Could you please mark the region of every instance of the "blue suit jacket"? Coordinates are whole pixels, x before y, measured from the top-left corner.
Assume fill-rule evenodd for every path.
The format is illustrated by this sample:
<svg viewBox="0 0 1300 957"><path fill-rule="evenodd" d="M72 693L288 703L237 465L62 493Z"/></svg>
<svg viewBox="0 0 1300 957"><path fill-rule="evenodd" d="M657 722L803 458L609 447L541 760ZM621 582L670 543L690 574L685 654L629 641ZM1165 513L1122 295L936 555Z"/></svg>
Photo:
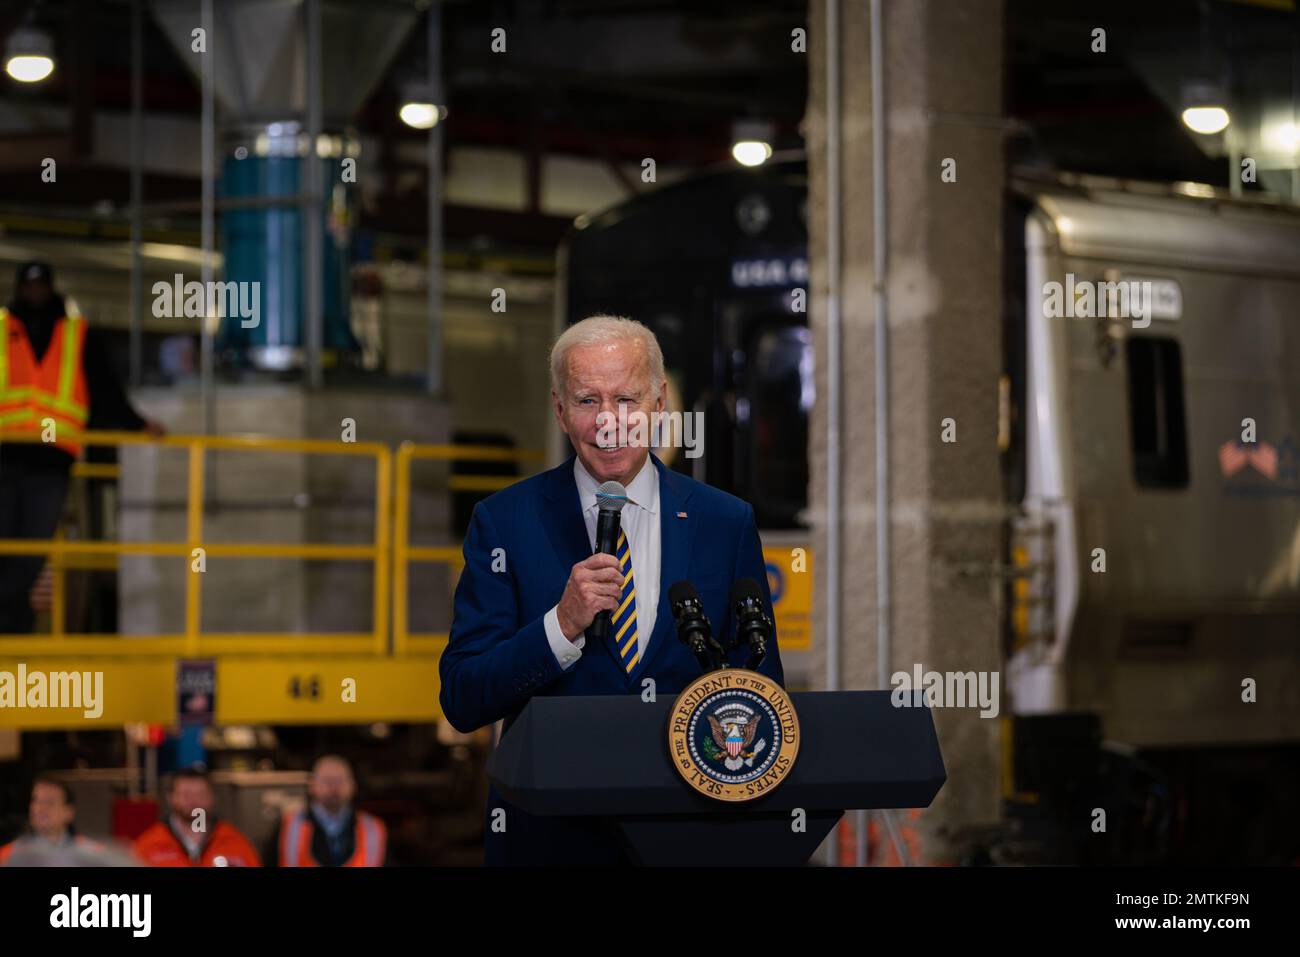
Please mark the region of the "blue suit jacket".
<svg viewBox="0 0 1300 957"><path fill-rule="evenodd" d="M758 581L771 614L766 572L752 507L740 499L676 473L651 456L660 478L661 589L655 626L644 656L630 675L624 671L612 643L586 642L581 658L565 671L557 662L546 637L543 618L560 600L572 566L590 556L591 550L570 457L563 465L532 477L490 496L475 507L464 546L465 565L456 590L450 641L440 661L442 711L453 726L467 732L505 718L507 729L533 695L641 694L643 679L653 677L657 696L676 695L702 671L697 660L677 638L668 598L669 586L684 579L695 585L714 632L726 647L735 632L729 597L734 580L747 577ZM616 864L624 861L622 849L604 822L572 818L534 817L500 799L494 789L489 792L486 855L488 864ZM759 670L781 684L784 676L775 640ZM491 828L493 808L506 808L504 834ZM742 666L749 651L744 645L730 652L728 665ZM504 549L505 571L492 571L495 549Z"/></svg>

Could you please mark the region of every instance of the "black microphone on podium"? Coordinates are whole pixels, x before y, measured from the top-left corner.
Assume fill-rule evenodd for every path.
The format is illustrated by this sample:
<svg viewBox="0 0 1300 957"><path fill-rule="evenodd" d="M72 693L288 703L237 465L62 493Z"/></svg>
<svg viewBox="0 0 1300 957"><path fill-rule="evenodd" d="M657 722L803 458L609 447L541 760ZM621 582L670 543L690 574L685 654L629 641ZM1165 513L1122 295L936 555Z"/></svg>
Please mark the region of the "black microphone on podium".
<svg viewBox="0 0 1300 957"><path fill-rule="evenodd" d="M731 598L737 619L737 644L744 643L751 649L744 668L755 671L766 657L768 643L772 638L774 625L766 610L766 604L761 590L755 579L738 579L732 586Z"/></svg>
<svg viewBox="0 0 1300 957"><path fill-rule="evenodd" d="M722 649L713 638L711 625L703 610L702 604L696 589L688 581L679 581L669 588L669 600L679 639L690 649L705 672L716 670L721 667Z"/></svg>
<svg viewBox="0 0 1300 957"><path fill-rule="evenodd" d="M620 513L627 501L627 490L621 483L612 480L602 483L598 488L596 494L598 510L595 553L605 553L617 556L620 531ZM608 638L611 616L610 611L600 611L585 632L590 640L603 642Z"/></svg>

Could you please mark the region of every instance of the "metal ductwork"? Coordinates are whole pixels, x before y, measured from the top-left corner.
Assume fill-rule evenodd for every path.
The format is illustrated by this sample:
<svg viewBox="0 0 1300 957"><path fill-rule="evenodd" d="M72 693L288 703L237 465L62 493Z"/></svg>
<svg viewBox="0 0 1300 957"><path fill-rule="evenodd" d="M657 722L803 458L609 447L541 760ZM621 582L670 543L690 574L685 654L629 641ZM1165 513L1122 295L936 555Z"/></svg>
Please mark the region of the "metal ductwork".
<svg viewBox="0 0 1300 957"><path fill-rule="evenodd" d="M214 4L214 36L207 40L208 55L213 57L214 94L225 116L242 125L261 125L306 117L305 79L306 59L305 0L221 0ZM325 129L341 130L367 99L419 17L421 5L412 2L325 0L321 3L321 103ZM192 33L199 25L197 0L152 0L154 16L184 62L199 76L198 54L192 53Z"/></svg>
<svg viewBox="0 0 1300 957"><path fill-rule="evenodd" d="M357 156L359 146L347 126L376 86L427 4L386 0L221 0L213 4L211 35L204 38L206 53L194 52L201 9L198 0L153 0L151 7L156 20L201 84L202 57L208 55L213 97L220 114L222 237L226 281L260 282L262 323L251 330L229 321L222 324L216 347L238 364L274 371L301 367L310 336L306 320L315 300L322 316L320 348L339 354L357 349L348 324L351 189L339 176L341 158ZM319 56L312 70L310 15L319 9ZM320 260L305 239L310 232L318 237ZM317 99L310 96L308 76L316 75ZM314 155L315 170L305 161Z"/></svg>

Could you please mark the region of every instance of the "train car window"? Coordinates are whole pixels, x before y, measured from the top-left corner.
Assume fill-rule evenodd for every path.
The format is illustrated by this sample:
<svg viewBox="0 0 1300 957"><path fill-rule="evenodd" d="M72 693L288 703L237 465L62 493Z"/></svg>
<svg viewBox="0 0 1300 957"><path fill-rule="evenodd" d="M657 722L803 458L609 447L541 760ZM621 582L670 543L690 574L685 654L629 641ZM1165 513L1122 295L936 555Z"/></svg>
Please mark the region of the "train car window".
<svg viewBox="0 0 1300 957"><path fill-rule="evenodd" d="M1136 480L1141 487L1180 488L1188 485L1188 465L1180 343L1171 338L1133 336L1126 343L1131 440Z"/></svg>

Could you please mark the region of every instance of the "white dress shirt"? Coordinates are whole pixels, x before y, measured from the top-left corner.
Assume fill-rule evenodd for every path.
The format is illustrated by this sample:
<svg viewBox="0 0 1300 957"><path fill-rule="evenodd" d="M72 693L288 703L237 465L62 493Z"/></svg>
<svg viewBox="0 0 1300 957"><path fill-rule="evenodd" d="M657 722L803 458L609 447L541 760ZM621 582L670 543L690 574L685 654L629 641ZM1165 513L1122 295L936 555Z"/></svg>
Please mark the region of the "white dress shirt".
<svg viewBox="0 0 1300 957"><path fill-rule="evenodd" d="M661 528L659 518L659 477L655 466L648 455L643 467L627 487L628 500L620 515L620 526L629 541L636 594L636 627L639 653L643 660L656 621L660 590L661 558ZM561 667L567 669L581 657L586 639L584 634L571 643L564 635L558 623L558 605L545 614L544 625L549 644ZM595 551L598 508L596 497L598 484L575 456L574 474L591 547Z"/></svg>

